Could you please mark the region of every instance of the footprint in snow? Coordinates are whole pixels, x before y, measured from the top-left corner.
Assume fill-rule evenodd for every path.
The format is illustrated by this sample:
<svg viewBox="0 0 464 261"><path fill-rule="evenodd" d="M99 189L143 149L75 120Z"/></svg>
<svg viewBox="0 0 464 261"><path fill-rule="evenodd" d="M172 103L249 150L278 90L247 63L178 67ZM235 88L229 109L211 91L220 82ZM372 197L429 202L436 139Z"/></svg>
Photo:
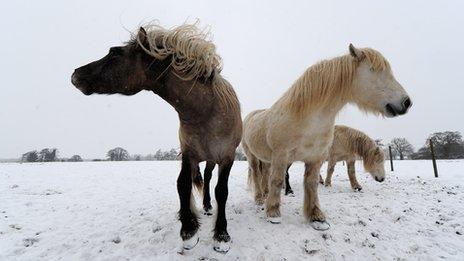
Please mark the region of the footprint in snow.
<svg viewBox="0 0 464 261"><path fill-rule="evenodd" d="M62 194L62 192L50 189L45 190L42 194L43 195L49 195Z"/></svg>
<svg viewBox="0 0 464 261"><path fill-rule="evenodd" d="M29 247L33 245L35 243L39 242L39 239L37 238L27 238L23 239L23 244L25 247Z"/></svg>
<svg viewBox="0 0 464 261"><path fill-rule="evenodd" d="M119 236L115 236L114 239L113 237L111 241L116 244L118 244L122 241L121 240Z"/></svg>
<svg viewBox="0 0 464 261"><path fill-rule="evenodd" d="M152 230L153 233L156 233L162 230L162 227L160 226L155 226L157 227L153 227Z"/></svg>
<svg viewBox="0 0 464 261"><path fill-rule="evenodd" d="M21 230L22 228L22 226L18 224L10 224L9 227L17 230Z"/></svg>

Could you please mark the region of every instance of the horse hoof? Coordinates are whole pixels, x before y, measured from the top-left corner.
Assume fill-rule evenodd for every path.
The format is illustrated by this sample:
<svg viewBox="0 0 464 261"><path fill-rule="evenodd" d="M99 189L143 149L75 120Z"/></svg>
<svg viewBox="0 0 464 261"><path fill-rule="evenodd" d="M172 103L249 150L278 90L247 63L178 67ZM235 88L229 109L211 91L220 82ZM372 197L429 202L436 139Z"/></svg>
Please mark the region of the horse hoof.
<svg viewBox="0 0 464 261"><path fill-rule="evenodd" d="M362 187L360 186L356 187L355 187L352 189L356 192L358 192L362 190Z"/></svg>
<svg viewBox="0 0 464 261"><path fill-rule="evenodd" d="M287 192L286 191L285 195L290 197L294 197L295 196L293 191L291 190Z"/></svg>
<svg viewBox="0 0 464 261"><path fill-rule="evenodd" d="M267 219L270 223L275 224L280 224L282 222L282 218L280 217L268 217Z"/></svg>
<svg viewBox="0 0 464 261"><path fill-rule="evenodd" d="M328 230L330 228L330 224L328 222L324 221L312 221L314 222L310 222L311 227L316 230L321 231Z"/></svg>
<svg viewBox="0 0 464 261"><path fill-rule="evenodd" d="M214 215L213 214L211 207L210 209L203 209L203 215L210 216Z"/></svg>
<svg viewBox="0 0 464 261"><path fill-rule="evenodd" d="M228 242L214 240L214 244L213 249L217 252L224 254L227 253L230 249L230 243Z"/></svg>
<svg viewBox="0 0 464 261"><path fill-rule="evenodd" d="M199 240L199 236L196 234L190 238L186 240L183 241L183 250L187 250L187 251L192 249L198 244Z"/></svg>

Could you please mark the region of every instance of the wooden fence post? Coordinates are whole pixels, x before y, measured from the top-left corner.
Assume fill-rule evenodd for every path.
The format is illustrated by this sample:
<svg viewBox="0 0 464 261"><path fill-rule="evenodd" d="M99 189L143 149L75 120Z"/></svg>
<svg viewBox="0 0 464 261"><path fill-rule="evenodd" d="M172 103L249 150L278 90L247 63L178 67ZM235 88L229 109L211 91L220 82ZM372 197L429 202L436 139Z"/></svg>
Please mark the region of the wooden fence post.
<svg viewBox="0 0 464 261"><path fill-rule="evenodd" d="M433 143L432 139L430 137L429 142L430 148L432 159L433 167L434 171L434 175L437 179L438 175L438 172L436 162L434 150Z"/></svg>
<svg viewBox="0 0 464 261"><path fill-rule="evenodd" d="M391 171L394 171L393 163L392 152L391 146L389 146L389 154L391 169Z"/></svg>

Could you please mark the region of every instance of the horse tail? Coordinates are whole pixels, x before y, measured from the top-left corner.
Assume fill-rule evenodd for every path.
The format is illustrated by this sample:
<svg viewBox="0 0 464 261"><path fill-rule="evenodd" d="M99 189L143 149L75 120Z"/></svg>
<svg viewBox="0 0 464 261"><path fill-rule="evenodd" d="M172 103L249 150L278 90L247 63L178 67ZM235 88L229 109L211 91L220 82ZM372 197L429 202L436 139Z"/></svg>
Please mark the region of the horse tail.
<svg viewBox="0 0 464 261"><path fill-rule="evenodd" d="M253 187L254 181L251 168L252 167L248 166L248 177L247 181L248 189L254 188Z"/></svg>
<svg viewBox="0 0 464 261"><path fill-rule="evenodd" d="M248 187L252 189L254 189L254 183L259 181L254 179L251 168L249 165L248 170ZM258 169L259 173L264 173L262 172L263 168L263 165L262 161L258 160Z"/></svg>
<svg viewBox="0 0 464 261"><path fill-rule="evenodd" d="M195 188L198 192L201 196L203 192L203 186L204 184L203 179L201 174L200 169L201 168L197 167L197 171L193 172L192 173L192 182Z"/></svg>

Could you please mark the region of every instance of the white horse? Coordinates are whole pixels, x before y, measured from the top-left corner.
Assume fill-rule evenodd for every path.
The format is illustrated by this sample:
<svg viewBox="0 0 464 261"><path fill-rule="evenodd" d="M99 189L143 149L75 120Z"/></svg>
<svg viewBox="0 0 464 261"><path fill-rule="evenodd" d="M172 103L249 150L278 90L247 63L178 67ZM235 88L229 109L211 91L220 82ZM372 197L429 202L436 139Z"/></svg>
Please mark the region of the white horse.
<svg viewBox="0 0 464 261"><path fill-rule="evenodd" d="M350 44L349 49L349 54L320 62L308 68L303 74L279 100L270 109L251 112L245 119L242 145L248 158L251 181L254 185L256 203L261 204L266 200L266 213L269 221L273 223L281 223L280 202L280 194L283 184L286 168L291 162L300 161L305 162L304 185L304 214L314 228L319 230L328 229L329 225L325 220L325 216L321 210L317 193L319 171L328 154L329 149L333 139L335 118L340 110L348 103L356 104L362 110L390 117L394 117L406 113L412 104L408 95L401 85L397 82L393 75L388 62L379 52L369 48L358 49ZM269 194L259 185L264 183L269 185Z"/></svg>

